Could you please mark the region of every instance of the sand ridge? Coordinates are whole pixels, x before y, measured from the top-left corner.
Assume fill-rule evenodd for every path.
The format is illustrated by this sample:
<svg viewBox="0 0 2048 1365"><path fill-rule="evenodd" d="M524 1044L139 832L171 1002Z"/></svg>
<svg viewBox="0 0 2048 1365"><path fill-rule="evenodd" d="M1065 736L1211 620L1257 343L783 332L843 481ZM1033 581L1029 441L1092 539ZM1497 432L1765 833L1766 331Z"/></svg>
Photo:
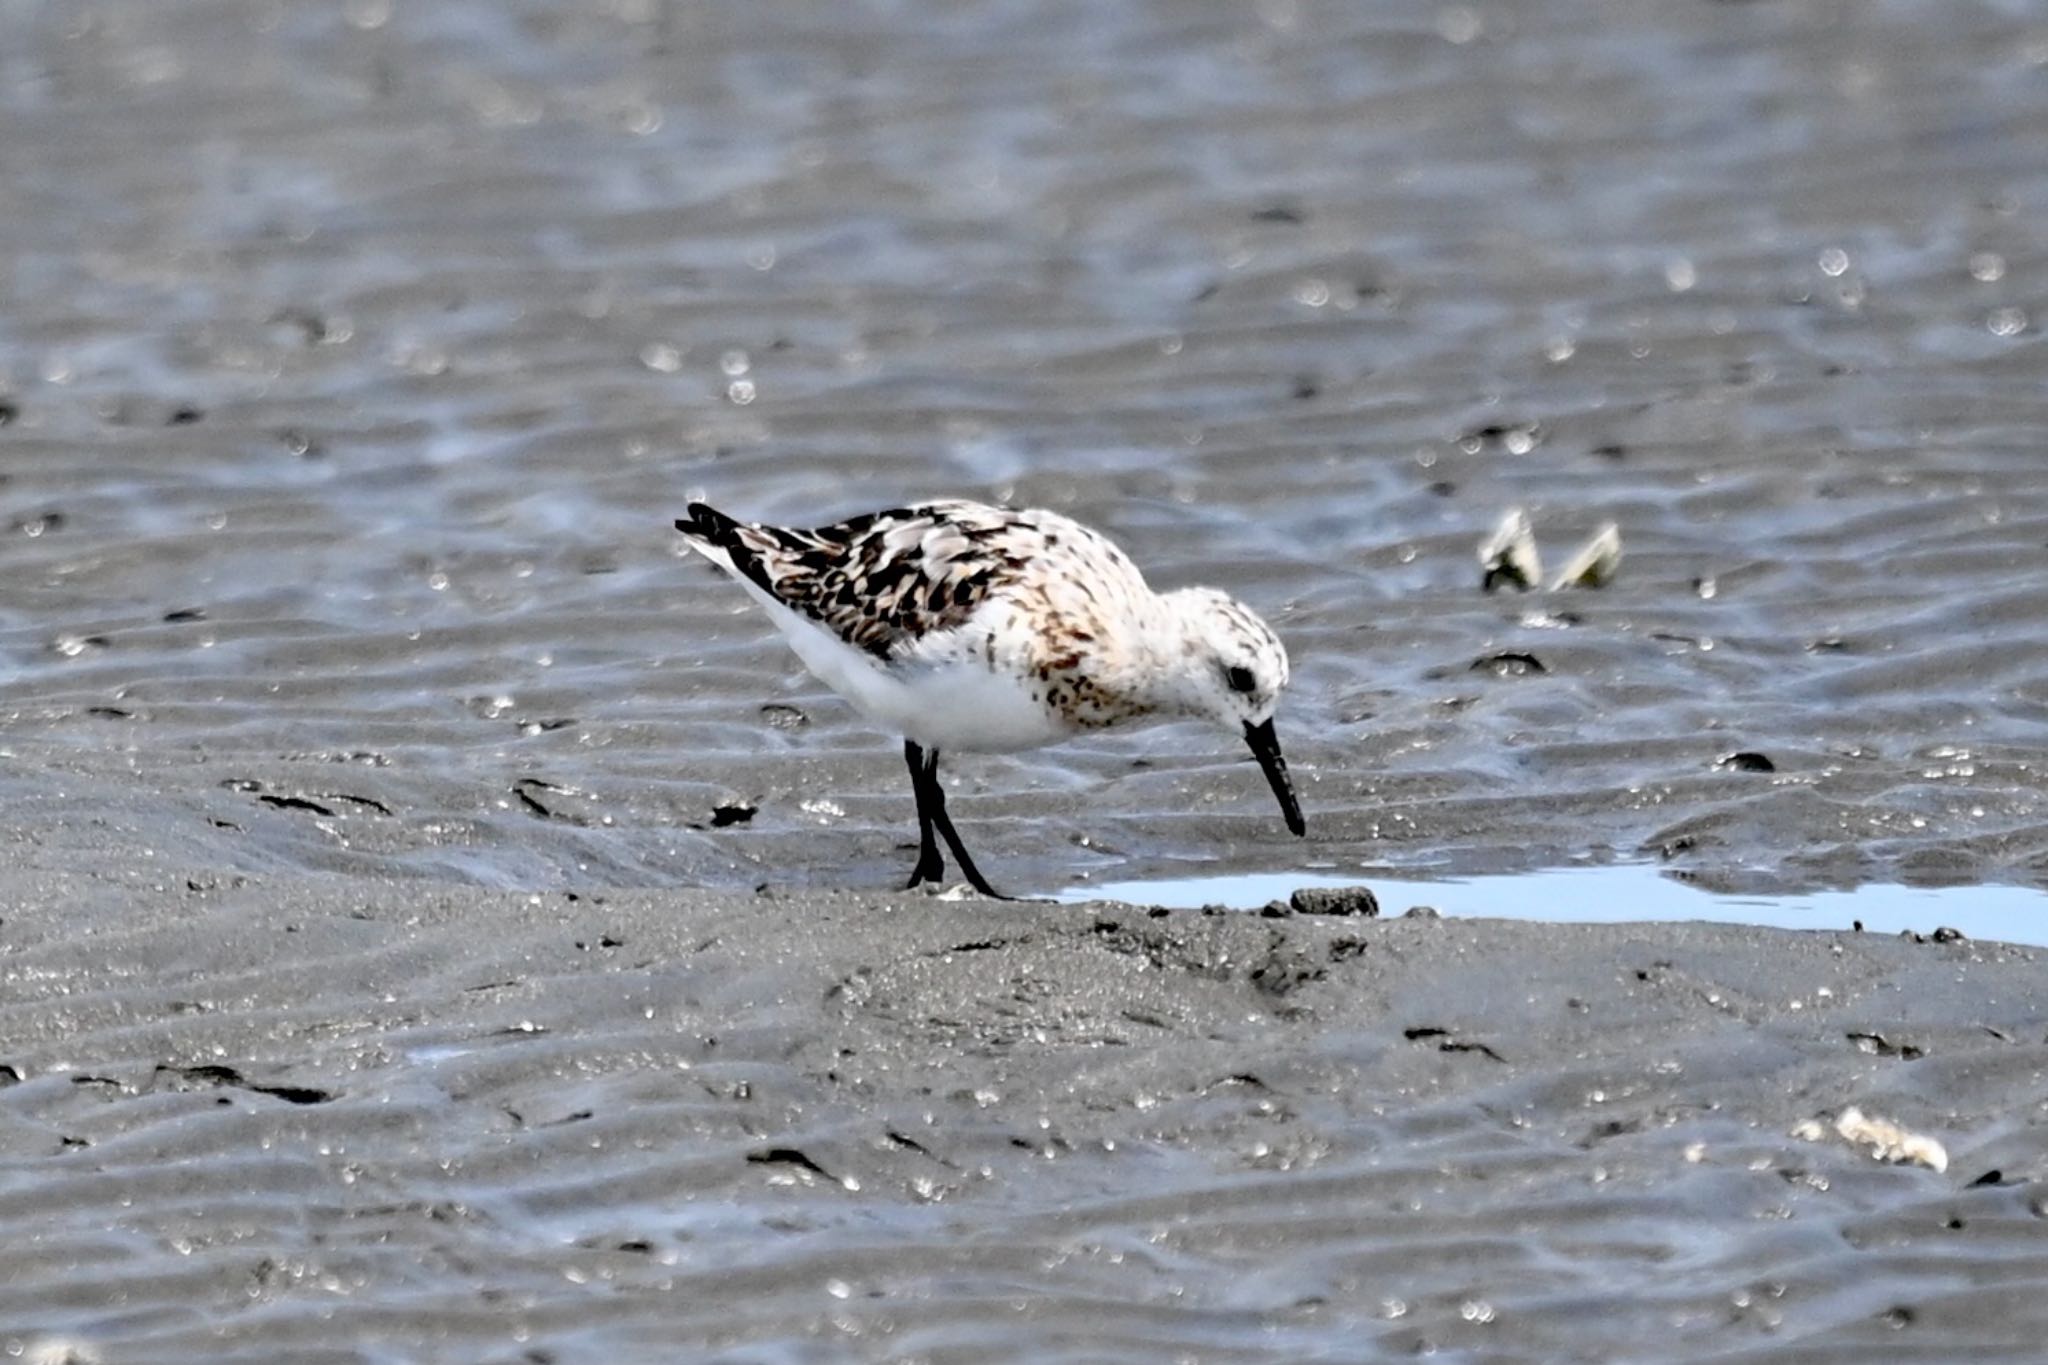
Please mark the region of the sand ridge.
<svg viewBox="0 0 2048 1365"><path fill-rule="evenodd" d="M3 1214L12 1237L0 1320L92 1344L96 1360L244 1360L671 1359L664 1351L1043 1359L1106 1349L1280 1360L1346 1347L1494 1360L1633 1359L1654 1338L1675 1357L1731 1351L2014 1359L2043 1322L2036 1297L2003 1289L2042 1275L2043 1148L2024 1095L2048 1041L2041 953L1993 945L1700 926L1578 926L950 903L926 897L507 894L337 880L134 898L96 915L82 886L10 886L6 958ZM1954 1157L1945 1176L1791 1134L1797 1122L1853 1104L1938 1134Z"/></svg>

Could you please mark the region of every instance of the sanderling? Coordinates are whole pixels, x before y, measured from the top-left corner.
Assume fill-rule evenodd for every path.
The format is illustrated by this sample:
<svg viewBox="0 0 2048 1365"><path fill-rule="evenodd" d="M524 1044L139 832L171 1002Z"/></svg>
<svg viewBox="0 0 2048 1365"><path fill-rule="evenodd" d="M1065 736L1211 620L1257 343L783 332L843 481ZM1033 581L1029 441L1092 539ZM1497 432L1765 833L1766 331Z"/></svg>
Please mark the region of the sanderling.
<svg viewBox="0 0 2048 1365"><path fill-rule="evenodd" d="M1294 835L1306 829L1271 720L1288 675L1288 657L1274 632L1252 611L1218 590L1196 587L1156 595L1127 556L1103 535L1057 513L948 500L884 511L809 530L743 523L696 501L675 527L759 601L809 670L873 722L901 734L917 806L921 850L908 886L940 881L946 869L934 836L943 837L963 875L979 893L997 896L975 866L947 814L936 765L943 749L1002 752L1040 747L1088 729L1183 717L1209 718L1242 735L1262 767Z"/></svg>

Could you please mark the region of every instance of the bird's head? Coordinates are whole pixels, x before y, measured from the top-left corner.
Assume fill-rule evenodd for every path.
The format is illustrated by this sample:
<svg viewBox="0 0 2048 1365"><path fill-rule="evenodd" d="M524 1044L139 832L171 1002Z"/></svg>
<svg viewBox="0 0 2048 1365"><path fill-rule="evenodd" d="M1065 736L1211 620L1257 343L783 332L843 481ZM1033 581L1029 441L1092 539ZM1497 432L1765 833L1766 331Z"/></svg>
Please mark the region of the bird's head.
<svg viewBox="0 0 2048 1365"><path fill-rule="evenodd" d="M1290 674L1286 650L1270 627L1252 610L1218 590L1197 587L1165 594L1162 599L1173 619L1178 655L1173 661L1173 698L1182 713L1207 718L1241 736L1253 751L1272 786L1290 831L1300 836L1306 828L1271 721Z"/></svg>

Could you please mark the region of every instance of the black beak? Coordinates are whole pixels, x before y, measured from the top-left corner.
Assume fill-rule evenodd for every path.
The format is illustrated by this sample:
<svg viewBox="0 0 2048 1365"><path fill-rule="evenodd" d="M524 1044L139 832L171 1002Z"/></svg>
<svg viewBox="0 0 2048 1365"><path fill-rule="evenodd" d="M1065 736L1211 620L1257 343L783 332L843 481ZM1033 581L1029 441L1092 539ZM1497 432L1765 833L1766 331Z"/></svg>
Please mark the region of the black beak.
<svg viewBox="0 0 2048 1365"><path fill-rule="evenodd" d="M1270 719L1258 725L1246 724L1244 732L1246 740L1262 768L1280 804L1287 827L1296 836L1305 835L1305 823Z"/></svg>

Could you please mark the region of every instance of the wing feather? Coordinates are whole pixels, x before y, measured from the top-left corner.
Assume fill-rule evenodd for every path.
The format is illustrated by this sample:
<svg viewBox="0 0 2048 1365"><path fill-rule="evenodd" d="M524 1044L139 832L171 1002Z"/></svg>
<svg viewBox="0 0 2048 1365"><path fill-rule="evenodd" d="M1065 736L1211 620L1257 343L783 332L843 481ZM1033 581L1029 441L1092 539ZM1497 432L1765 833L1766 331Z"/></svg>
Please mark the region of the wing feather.
<svg viewBox="0 0 2048 1365"><path fill-rule="evenodd" d="M964 501L939 501L868 514L822 527L802 529L742 523L702 503L691 503L676 529L721 555L739 573L781 603L829 629L847 643L886 662L900 657L925 637L961 626L991 596L1011 587L1026 564L1046 550L1047 532L1033 516Z"/></svg>

